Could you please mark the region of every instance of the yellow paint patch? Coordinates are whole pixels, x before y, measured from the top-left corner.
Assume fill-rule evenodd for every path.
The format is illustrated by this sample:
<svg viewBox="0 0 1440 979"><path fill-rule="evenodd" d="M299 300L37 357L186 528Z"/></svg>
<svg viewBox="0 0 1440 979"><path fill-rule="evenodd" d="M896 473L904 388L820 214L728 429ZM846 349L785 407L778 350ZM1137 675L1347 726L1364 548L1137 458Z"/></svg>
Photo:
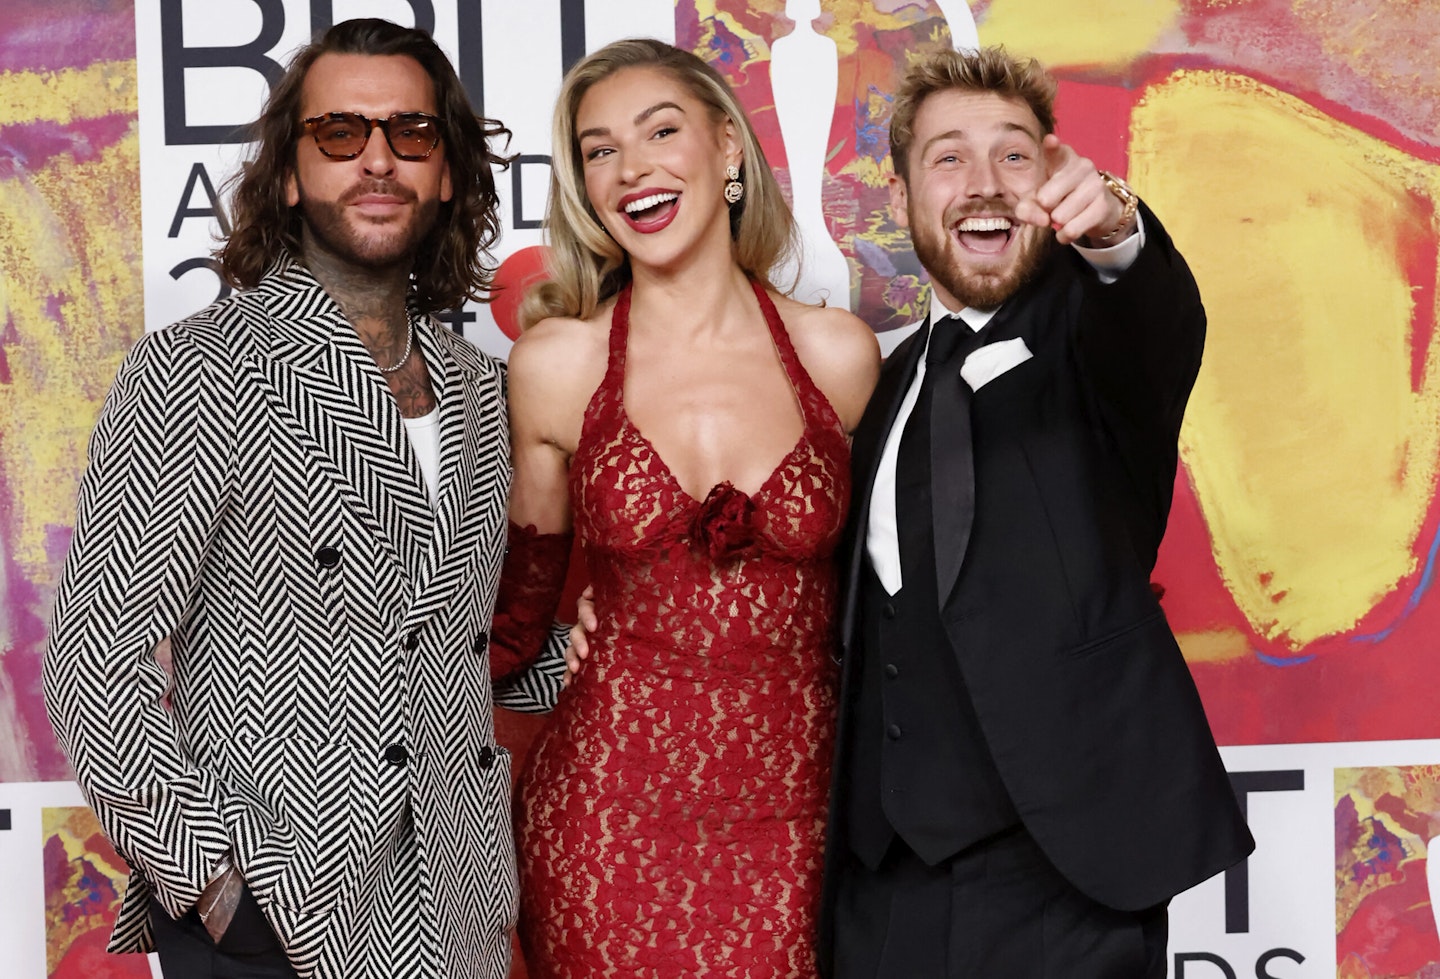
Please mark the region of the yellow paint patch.
<svg viewBox="0 0 1440 979"><path fill-rule="evenodd" d="M1126 64L1150 51L1159 35L1176 23L1181 10L1180 0L1150 0L1141 4L1130 0L994 0L976 23L981 44L1004 44L1014 53L1036 57L1049 68Z"/></svg>
<svg viewBox="0 0 1440 979"><path fill-rule="evenodd" d="M866 48L872 34L911 29L915 23L916 13L913 7L904 7L888 12L872 0L828 0L823 6L822 18L819 22L825 33L836 41L839 52L842 57L858 53L884 57L872 48ZM938 44L938 24L936 31L928 40L933 44ZM935 7L928 13L937 18L941 17L941 11ZM755 0L751 0L751 8L756 9ZM903 71L906 65L902 64L898 67Z"/></svg>
<svg viewBox="0 0 1440 979"><path fill-rule="evenodd" d="M80 68L69 68L53 72L0 72L0 126L41 120L66 124L77 118L96 118L119 113L136 114L138 102L134 61L100 62Z"/></svg>
<svg viewBox="0 0 1440 979"><path fill-rule="evenodd" d="M1176 634L1185 660L1190 663L1214 663L1232 661L1247 658L1251 651L1251 645L1246 634L1236 629L1219 629L1208 631Z"/></svg>
<svg viewBox="0 0 1440 979"><path fill-rule="evenodd" d="M1412 385L1412 286L1405 251L1437 235L1431 208L1440 185L1436 169L1251 79L1221 73L1181 72L1147 93L1133 116L1130 177L1163 218L1199 280L1211 323L1204 364L1186 417L1181 449L1212 537L1215 560L1239 607L1259 634L1294 648L1350 629L1417 567L1416 541L1435 492L1440 413L1436 338L1427 338L1417 385ZM1435 268L1418 273L1433 283Z"/></svg>
<svg viewBox="0 0 1440 979"><path fill-rule="evenodd" d="M63 153L48 160L41 170L0 180L0 322L11 323L11 337L3 349L11 381L0 386L0 474L12 503L9 532L13 556L26 578L43 588L53 588L58 564L46 546L50 529L73 525L77 481L84 468L88 435L123 354L143 332L138 137L133 125L129 133L85 163ZM39 118L72 120L61 112L84 106L87 116L122 111L101 92L90 100L61 86L52 104L36 109ZM85 75L100 89L110 91L108 79L119 69L113 64L104 72ZM133 95L135 62L128 62L129 88Z"/></svg>
<svg viewBox="0 0 1440 979"><path fill-rule="evenodd" d="M702 59L706 57L705 52L711 50L715 43L717 32L721 28L740 40L745 49L744 64L770 60L769 39L758 35L731 13L720 9L716 0L698 0L696 7L701 34L694 49ZM779 8L771 13L782 12Z"/></svg>

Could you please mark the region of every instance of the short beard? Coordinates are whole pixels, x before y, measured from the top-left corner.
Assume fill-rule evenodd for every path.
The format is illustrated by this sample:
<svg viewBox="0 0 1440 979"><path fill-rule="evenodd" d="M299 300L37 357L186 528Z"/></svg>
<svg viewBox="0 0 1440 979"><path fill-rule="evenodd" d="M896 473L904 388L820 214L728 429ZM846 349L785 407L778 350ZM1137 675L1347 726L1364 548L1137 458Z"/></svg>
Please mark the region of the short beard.
<svg viewBox="0 0 1440 979"><path fill-rule="evenodd" d="M435 227L440 201L432 199L418 206L410 222L384 235L372 237L361 234L346 220L347 206L355 199L369 193L388 194L415 201L414 192L385 181L372 181L355 186L334 201L316 199L308 196L302 186L298 187L300 199L298 205L311 237L330 254L355 266L371 270L386 270L402 266L409 272L426 238Z"/></svg>
<svg viewBox="0 0 1440 979"><path fill-rule="evenodd" d="M1054 234L1049 228L1037 229L1040 233L1029 236L1021 245L1021 250L1012 267L1002 272L968 273L949 261L951 249L960 247L947 232L938 237L932 233L931 225L918 221L913 211L909 215L914 251L931 278L966 308L994 308L1012 297L1025 285L1034 279L1046 263L1055 243ZM950 225L950 216L946 215L946 228Z"/></svg>

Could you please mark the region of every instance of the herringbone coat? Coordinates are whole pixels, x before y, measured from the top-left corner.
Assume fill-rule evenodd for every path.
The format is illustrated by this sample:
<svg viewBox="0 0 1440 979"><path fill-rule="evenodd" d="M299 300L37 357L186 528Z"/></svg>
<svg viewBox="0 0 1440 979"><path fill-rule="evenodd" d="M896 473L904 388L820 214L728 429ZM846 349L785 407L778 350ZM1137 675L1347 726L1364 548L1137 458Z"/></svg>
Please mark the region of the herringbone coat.
<svg viewBox="0 0 1440 979"><path fill-rule="evenodd" d="M191 907L228 849L302 977L500 979L507 971L516 900L508 753L495 747L486 641L503 553L510 468L502 365L422 316L414 321L441 413L439 495L433 509L394 401L364 346L335 303L301 265L285 260L259 286L141 339L122 366L91 442L74 538L57 598L44 675L47 706L88 800L132 873L110 949L133 952L149 948L148 905L152 895L175 917ZM152 651L167 636L173 643L173 685L158 663Z"/></svg>

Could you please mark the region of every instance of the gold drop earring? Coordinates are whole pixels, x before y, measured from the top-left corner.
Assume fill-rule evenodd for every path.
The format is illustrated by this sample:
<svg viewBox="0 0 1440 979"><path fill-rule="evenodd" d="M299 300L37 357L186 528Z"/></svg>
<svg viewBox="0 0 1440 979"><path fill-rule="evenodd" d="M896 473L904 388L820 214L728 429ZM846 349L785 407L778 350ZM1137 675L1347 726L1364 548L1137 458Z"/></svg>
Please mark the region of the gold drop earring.
<svg viewBox="0 0 1440 979"><path fill-rule="evenodd" d="M744 186L740 181L740 171L738 167L732 164L727 166L725 173L727 181L724 187L723 194L724 198L728 204L733 205L739 202L744 192Z"/></svg>

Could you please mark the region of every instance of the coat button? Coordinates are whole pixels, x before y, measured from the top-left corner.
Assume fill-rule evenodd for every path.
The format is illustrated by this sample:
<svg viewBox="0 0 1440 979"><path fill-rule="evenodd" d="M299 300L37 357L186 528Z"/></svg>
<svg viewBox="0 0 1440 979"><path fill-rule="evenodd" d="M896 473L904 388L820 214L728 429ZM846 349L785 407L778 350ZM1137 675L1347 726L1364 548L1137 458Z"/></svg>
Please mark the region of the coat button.
<svg viewBox="0 0 1440 979"><path fill-rule="evenodd" d="M892 679L897 678L900 672L898 667L894 663L890 664L886 664L884 670L886 677Z"/></svg>
<svg viewBox="0 0 1440 979"><path fill-rule="evenodd" d="M901 739L902 735L902 728L897 724L890 724L886 730L887 737L893 741L897 741Z"/></svg>
<svg viewBox="0 0 1440 979"><path fill-rule="evenodd" d="M408 761L409 753L403 744L396 743L390 745L385 748L383 755L385 761L394 766L402 766Z"/></svg>
<svg viewBox="0 0 1440 979"><path fill-rule="evenodd" d="M323 546L315 553L315 560L320 567L328 569L336 567L340 562L340 553L337 548L330 546Z"/></svg>
<svg viewBox="0 0 1440 979"><path fill-rule="evenodd" d="M488 652L489 636L487 631L483 630L478 634L472 645L472 652L476 655L483 655Z"/></svg>
<svg viewBox="0 0 1440 979"><path fill-rule="evenodd" d="M882 609L882 614L885 619L894 619L896 615L896 610L893 603L887 602Z"/></svg>
<svg viewBox="0 0 1440 979"><path fill-rule="evenodd" d="M412 652L418 648L419 644L418 633L412 632L405 637L403 644L405 649Z"/></svg>
<svg viewBox="0 0 1440 979"><path fill-rule="evenodd" d="M494 748L488 745L482 747L479 752L478 763L482 770L489 770L494 764L496 757L496 752Z"/></svg>

